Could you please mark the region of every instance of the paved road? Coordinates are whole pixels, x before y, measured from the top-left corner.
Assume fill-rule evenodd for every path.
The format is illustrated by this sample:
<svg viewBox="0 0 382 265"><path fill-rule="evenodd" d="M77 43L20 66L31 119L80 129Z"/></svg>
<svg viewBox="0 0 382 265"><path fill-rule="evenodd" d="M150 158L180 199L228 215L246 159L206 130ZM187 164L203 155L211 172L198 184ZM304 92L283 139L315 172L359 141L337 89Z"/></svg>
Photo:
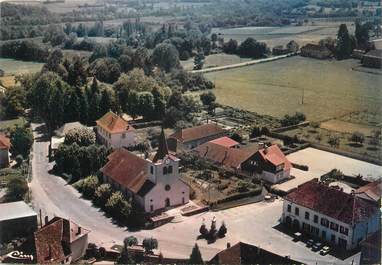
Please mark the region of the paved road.
<svg viewBox="0 0 382 265"><path fill-rule="evenodd" d="M351 264L351 261L343 263L330 256L323 257L309 250L301 243L294 243L290 237L276 229L282 209L282 200L277 200L271 203L262 202L216 212L209 212L189 217L175 217L176 222L167 224L153 230L146 230L131 232L122 227L115 226L110 219L106 217L98 209L91 206L91 202L81 198L79 193L61 178L47 173L52 167L47 158L48 148L48 141L40 139L41 135L36 129L38 125L32 124L36 140L33 147L33 178L31 183L33 206L37 212L40 208L45 216L59 216L68 218L92 231L89 236L90 241L106 246L110 246L116 243L120 244L127 235L135 235L139 240L152 236L158 239L160 250L164 256L182 258L189 257L193 245L197 242L201 250L204 259L209 260L220 250L224 249L229 241L232 245L240 241L247 242L278 253L282 255L289 255L294 259L312 264ZM223 219L228 229L227 236L213 244L208 245L204 240L196 240L199 228L204 219L208 226L215 215L219 226Z"/></svg>
<svg viewBox="0 0 382 265"><path fill-rule="evenodd" d="M235 64L220 66L202 69L200 70L192 70L191 73L204 73L213 72L231 69L236 68L243 67L256 64L278 60L297 55L299 53L290 53L283 55L275 56L267 58L253 60Z"/></svg>

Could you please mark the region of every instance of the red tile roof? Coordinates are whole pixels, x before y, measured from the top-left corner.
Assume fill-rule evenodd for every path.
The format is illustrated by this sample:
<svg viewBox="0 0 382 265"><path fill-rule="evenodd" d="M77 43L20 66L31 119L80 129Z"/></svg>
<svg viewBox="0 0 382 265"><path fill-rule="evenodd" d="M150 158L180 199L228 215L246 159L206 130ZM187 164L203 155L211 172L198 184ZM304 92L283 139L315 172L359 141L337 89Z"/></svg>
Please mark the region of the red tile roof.
<svg viewBox="0 0 382 265"><path fill-rule="evenodd" d="M241 242L239 242L231 247L221 251L213 258L207 263L212 264L248 264L302 264L302 263L290 259L276 254L255 246Z"/></svg>
<svg viewBox="0 0 382 265"><path fill-rule="evenodd" d="M275 166L278 166L282 164L285 164L285 169L290 169L292 166L290 162L283 153L280 148L276 145L272 145L272 146L259 150L259 152L262 157L265 161L267 161Z"/></svg>
<svg viewBox="0 0 382 265"><path fill-rule="evenodd" d="M107 164L102 168L101 167L101 172L105 175L109 177L122 186L128 189L134 193L138 193L144 185L146 181L149 181L147 177L148 164L149 162L142 158L122 148L115 151L109 155Z"/></svg>
<svg viewBox="0 0 382 265"><path fill-rule="evenodd" d="M183 129L176 132L169 136L169 138L174 138L183 143L215 135L220 134L226 132L221 127L216 124L210 123L190 128Z"/></svg>
<svg viewBox="0 0 382 265"><path fill-rule="evenodd" d="M11 143L10 144L10 139L3 134L0 134L0 149L10 149Z"/></svg>
<svg viewBox="0 0 382 265"><path fill-rule="evenodd" d="M78 233L78 225L68 220L59 217L55 217L50 221L43 227L34 234L36 251L36 255L37 263L42 264L54 263L55 264L63 262L71 254L70 247L70 243L74 242L77 239L89 233L91 231L81 228L80 233Z"/></svg>
<svg viewBox="0 0 382 265"><path fill-rule="evenodd" d="M361 187L355 191L355 194L360 197L371 200L375 201L379 201L381 199L382 191L382 179L377 179L379 180L370 183L366 185Z"/></svg>
<svg viewBox="0 0 382 265"><path fill-rule="evenodd" d="M378 208L374 203L336 189L319 182L315 179L314 179L301 185L295 190L288 194L285 199L291 202L313 210L322 214L351 225L367 219L380 210Z"/></svg>
<svg viewBox="0 0 382 265"><path fill-rule="evenodd" d="M221 137L217 139L216 139L209 142L220 145L226 147L232 147L238 145L239 145L239 143L228 137L224 136L225 137Z"/></svg>
<svg viewBox="0 0 382 265"><path fill-rule="evenodd" d="M208 142L199 146L194 149L200 157L204 158L218 164L220 164L228 168L238 169L240 166L257 152L257 148L231 148L210 142Z"/></svg>
<svg viewBox="0 0 382 265"><path fill-rule="evenodd" d="M104 129L110 133L122 133L128 131L134 130L134 128L128 124L128 122L123 119L116 114L110 111L107 113L98 120L97 119L96 124Z"/></svg>

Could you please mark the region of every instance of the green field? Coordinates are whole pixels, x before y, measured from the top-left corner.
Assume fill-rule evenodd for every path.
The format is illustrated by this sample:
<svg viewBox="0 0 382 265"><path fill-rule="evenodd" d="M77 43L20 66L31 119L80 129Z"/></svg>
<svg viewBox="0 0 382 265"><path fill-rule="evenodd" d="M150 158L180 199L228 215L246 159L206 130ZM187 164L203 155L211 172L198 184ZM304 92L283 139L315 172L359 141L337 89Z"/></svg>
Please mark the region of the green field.
<svg viewBox="0 0 382 265"><path fill-rule="evenodd" d="M208 56L206 56L205 61L203 68L204 69L213 67L222 66L233 64L235 64L252 60L249 58L242 58L236 55L221 53L219 54L212 54ZM194 64L194 58L191 58L185 61L181 61L181 64L185 70L193 70Z"/></svg>
<svg viewBox="0 0 382 265"><path fill-rule="evenodd" d="M304 112L310 120L323 120L332 117L337 117L353 111L366 110L370 112L382 114L382 92L381 88L382 80L382 75L372 74L350 70L359 64L358 60L333 61L324 61L300 57L299 56L261 64L206 74L204 75L216 84L215 94L219 103L277 117L281 117L287 113L291 114L297 111ZM301 105L303 93L305 103Z"/></svg>
<svg viewBox="0 0 382 265"><path fill-rule="evenodd" d="M42 67L45 64L36 62L24 61L16 60L8 58L0 58L0 69L2 69L7 74L19 74L23 73L36 72L40 71Z"/></svg>

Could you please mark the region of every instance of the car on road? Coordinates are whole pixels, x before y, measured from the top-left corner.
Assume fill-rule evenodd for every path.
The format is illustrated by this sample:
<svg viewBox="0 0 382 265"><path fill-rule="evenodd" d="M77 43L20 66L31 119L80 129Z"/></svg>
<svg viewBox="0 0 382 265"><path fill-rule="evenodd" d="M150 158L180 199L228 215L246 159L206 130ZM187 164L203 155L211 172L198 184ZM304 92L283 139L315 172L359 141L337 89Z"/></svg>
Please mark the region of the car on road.
<svg viewBox="0 0 382 265"><path fill-rule="evenodd" d="M318 242L317 242L313 244L312 249L312 250L316 252L321 250L322 247L322 243Z"/></svg>
<svg viewBox="0 0 382 265"><path fill-rule="evenodd" d="M324 246L320 251L320 255L324 255L323 256L328 254L331 250L329 246Z"/></svg>
<svg viewBox="0 0 382 265"><path fill-rule="evenodd" d="M296 242L300 241L302 237L302 234L299 232L295 232L297 233L294 233L293 237L293 241Z"/></svg>
<svg viewBox="0 0 382 265"><path fill-rule="evenodd" d="M306 243L306 247L308 247L309 248L313 246L314 242L314 240L313 239L309 239Z"/></svg>

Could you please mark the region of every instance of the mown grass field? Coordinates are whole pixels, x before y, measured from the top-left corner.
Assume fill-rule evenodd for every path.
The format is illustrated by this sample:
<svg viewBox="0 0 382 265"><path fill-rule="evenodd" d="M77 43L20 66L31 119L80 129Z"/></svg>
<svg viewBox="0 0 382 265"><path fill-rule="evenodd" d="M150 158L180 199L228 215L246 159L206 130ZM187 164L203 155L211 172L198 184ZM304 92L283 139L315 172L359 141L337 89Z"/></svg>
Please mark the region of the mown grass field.
<svg viewBox="0 0 382 265"><path fill-rule="evenodd" d="M205 62L203 68L204 69L213 67L222 66L233 64L235 64L252 60L249 58L240 58L239 56L230 54L221 53L219 54L214 54L207 56L206 55ZM193 70L194 64L194 58L190 58L190 59L185 61L181 61L181 64L185 70Z"/></svg>
<svg viewBox="0 0 382 265"><path fill-rule="evenodd" d="M36 72L40 71L44 63L25 61L21 61L8 58L0 58L0 69L1 69L7 74L18 74Z"/></svg>
<svg viewBox="0 0 382 265"><path fill-rule="evenodd" d="M341 116L351 112L364 110L382 115L382 92L380 88L382 83L382 75L354 71L350 70L359 64L358 60L333 61L323 61L298 56L272 62L245 67L205 74L207 78L214 82L216 86L215 93L219 103L277 117L281 117L286 114L292 114L297 111L304 112L309 120L319 121ZM301 105L303 93L305 103Z"/></svg>

